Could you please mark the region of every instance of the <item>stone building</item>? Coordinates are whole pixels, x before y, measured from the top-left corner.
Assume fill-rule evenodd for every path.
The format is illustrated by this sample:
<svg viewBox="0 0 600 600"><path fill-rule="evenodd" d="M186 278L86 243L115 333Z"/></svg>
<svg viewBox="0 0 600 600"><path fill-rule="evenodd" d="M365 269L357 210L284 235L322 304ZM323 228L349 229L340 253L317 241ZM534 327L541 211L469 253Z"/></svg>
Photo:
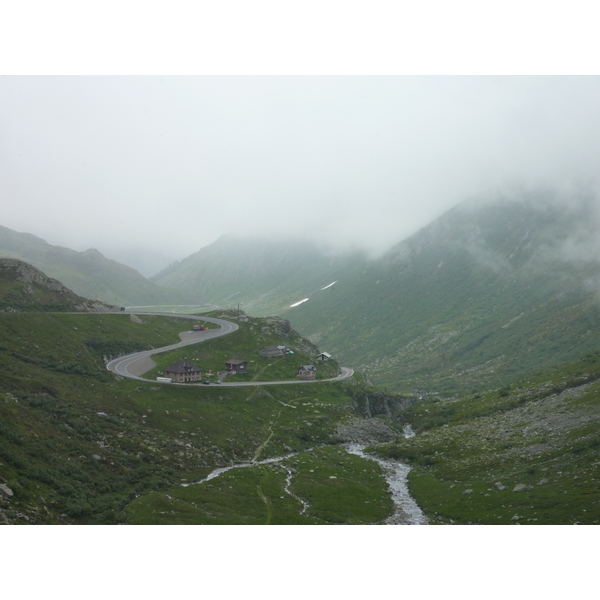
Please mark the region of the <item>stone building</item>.
<svg viewBox="0 0 600 600"><path fill-rule="evenodd" d="M316 375L317 369L312 365L304 365L299 369L298 373L298 377L305 380L316 380Z"/></svg>
<svg viewBox="0 0 600 600"><path fill-rule="evenodd" d="M185 382L198 381L201 379L201 369L196 366L188 360L182 359L172 364L165 369L165 376L170 378L175 382L181 383Z"/></svg>

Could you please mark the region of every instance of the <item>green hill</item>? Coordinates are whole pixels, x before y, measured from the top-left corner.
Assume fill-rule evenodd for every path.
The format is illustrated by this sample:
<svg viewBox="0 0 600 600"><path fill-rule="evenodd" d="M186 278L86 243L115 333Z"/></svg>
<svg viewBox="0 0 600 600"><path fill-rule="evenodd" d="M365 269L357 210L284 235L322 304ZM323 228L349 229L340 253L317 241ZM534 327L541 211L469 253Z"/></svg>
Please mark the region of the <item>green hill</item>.
<svg viewBox="0 0 600 600"><path fill-rule="evenodd" d="M389 251L385 256L295 308L279 312L311 340L339 356L342 362L359 367L373 382L398 390L442 391L481 389L503 385L599 348L600 310L597 291L600 263L589 249L594 247L596 219L593 204L584 202L569 206L540 197L461 205Z"/></svg>
<svg viewBox="0 0 600 600"><path fill-rule="evenodd" d="M360 252L334 255L310 243L277 240L253 241L225 237L156 276L154 282L188 290L214 306L240 307L257 315L275 314L289 320L298 331L325 350L364 372L370 381L397 391L420 392L485 389L506 383L598 349L600 263L598 253L596 201L580 196L565 198L550 192L528 193L459 205L392 249L379 259L370 260Z"/></svg>
<svg viewBox="0 0 600 600"><path fill-rule="evenodd" d="M173 343L190 325L184 318L141 315L133 321L128 314L46 312L61 295L60 283L47 279L55 289L13 277L18 265L0 271L0 298L22 294L22 285L31 285L34 298L49 301L30 304L34 310L0 313L0 524L352 524L385 523L394 510L382 469L376 463L348 453L341 443L359 438L381 456L411 463L409 479L411 492L433 523L597 523L600 516L598 448L600 353L593 353L523 381L477 394L432 394L420 402L413 397L390 394L368 386L360 376L346 382L232 388L220 386L161 385L116 377L105 369L105 358ZM280 319L251 317L233 334L184 350L203 366L234 353L250 360L264 344L285 344L312 358L317 350ZM284 360L268 360L266 377L286 377ZM194 486L215 469L242 463L246 465ZM410 423L418 434L407 440L400 433ZM156 356L167 363L180 356L178 351Z"/></svg>
<svg viewBox="0 0 600 600"><path fill-rule="evenodd" d="M413 467L408 479L411 493L433 523L444 524L474 523L479 524L600 524L600 433L600 353L590 353L581 359L564 363L535 377L486 393L448 398L433 398L408 408L400 417L417 429L417 436L373 449L380 455L406 462Z"/></svg>
<svg viewBox="0 0 600 600"><path fill-rule="evenodd" d="M105 257L95 249L90 249L84 252L78 252L59 246L54 246L31 234L16 232L0 225L0 257L22 260L38 268L51 277L59 280L76 293L87 298L101 301L121 306L175 304L195 302L194 298L182 292L165 289L154 285L135 270Z"/></svg>
<svg viewBox="0 0 600 600"><path fill-rule="evenodd" d="M338 425L352 419L356 410L377 413L377 407L369 408L370 391L358 381L243 388L161 385L117 378L107 371L103 358L174 343L180 331L189 331L189 321L179 318L142 315L133 322L128 314L52 313L35 304L33 312L0 312L0 524L109 523L380 523L394 511L382 471L375 463L350 455L339 446ZM212 342L201 352L229 354L233 350L253 356L264 342L286 344L311 357L316 350L279 319L249 319L234 334ZM218 467L238 462L267 459L288 454L293 455L285 462L258 464L253 468L238 469L212 484L183 488L182 484L200 479ZM14 278L0 270L0 298L13 293ZM395 436L393 421L382 417L381 426L390 440ZM392 406L395 398L381 394L376 402ZM300 497L311 506L305 512ZM279 368L275 364L270 376L276 376ZM165 513L163 506L175 502ZM292 482L290 468L296 472Z"/></svg>
<svg viewBox="0 0 600 600"><path fill-rule="evenodd" d="M309 242L290 240L280 237L269 240L243 239L230 236L222 236L217 241L178 263L172 265L150 279L159 285L190 292L202 302L231 309L239 304L246 312L259 316L277 314L290 305L314 294L337 279L345 277L360 267L366 257L360 252L338 254Z"/></svg>
<svg viewBox="0 0 600 600"><path fill-rule="evenodd" d="M63 312L67 311L104 312L115 310L116 307L108 305L98 301L91 301L77 295L56 280L48 277L38 269L24 262L14 259L0 259L0 312L45 311Z"/></svg>

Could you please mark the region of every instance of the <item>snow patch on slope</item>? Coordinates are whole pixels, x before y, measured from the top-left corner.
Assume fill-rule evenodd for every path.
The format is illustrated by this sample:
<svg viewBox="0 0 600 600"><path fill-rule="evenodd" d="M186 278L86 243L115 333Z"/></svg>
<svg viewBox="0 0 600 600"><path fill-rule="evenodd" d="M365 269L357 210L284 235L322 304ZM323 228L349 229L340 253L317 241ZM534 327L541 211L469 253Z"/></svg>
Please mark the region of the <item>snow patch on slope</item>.
<svg viewBox="0 0 600 600"><path fill-rule="evenodd" d="M290 308L292 308L298 306L303 303L309 300L309 298L306 298L302 300L291 305L290 304Z"/></svg>

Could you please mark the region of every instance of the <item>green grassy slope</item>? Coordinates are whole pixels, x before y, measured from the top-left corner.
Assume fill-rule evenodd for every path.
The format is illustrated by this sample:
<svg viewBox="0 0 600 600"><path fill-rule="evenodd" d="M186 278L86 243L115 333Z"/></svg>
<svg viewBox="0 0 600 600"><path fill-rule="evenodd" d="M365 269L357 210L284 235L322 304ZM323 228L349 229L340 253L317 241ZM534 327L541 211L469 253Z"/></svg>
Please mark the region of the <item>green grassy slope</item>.
<svg viewBox="0 0 600 600"><path fill-rule="evenodd" d="M189 328L189 322L174 318L142 316L143 324L131 322L128 315L23 313L0 313L0 482L15 493L11 498L0 497L0 523L367 523L381 521L393 511L381 470L370 462L350 457L338 447L337 425L352 416L362 392L358 383L275 386L271 388L215 388L147 384L115 377L105 369L102 357L175 342L178 332ZM206 486L183 488L180 484L200 479L216 467L241 461L258 460L295 452L300 453L288 465L297 471L290 487L286 487L283 466L271 465L239 470ZM280 341L275 329L282 326L280 320L253 321L242 324L241 338L248 339L252 351L265 339ZM164 503L178 502L165 516ZM303 513L300 495L312 508ZM287 342L301 343L295 334L287 335Z"/></svg>
<svg viewBox="0 0 600 600"><path fill-rule="evenodd" d="M251 318L234 333L224 337L208 341L204 343L157 355L152 358L158 366L143 375L149 379L163 375L164 369L177 360L188 359L203 370L203 379L215 380L218 372L224 371L226 361L236 359L248 362L248 372L243 374L233 374L228 376L227 381L261 381L294 380L300 367L307 364L313 364L317 369L317 379L325 379L337 376L339 372L339 363L333 358L325 362L317 362L318 348L305 340L282 319L276 318ZM258 352L262 347L271 345L285 345L294 352L284 357L266 358L259 356ZM217 311L203 314L209 316L230 318L235 319L235 311ZM206 375L211 370L212 376Z"/></svg>
<svg viewBox="0 0 600 600"><path fill-rule="evenodd" d="M282 239L270 240L239 239L231 236L222 236L216 242L154 276L151 280L157 284L189 291L205 302L229 308L239 305L248 312L259 317L274 314L288 306L318 291L322 288L356 270L365 260L364 254L358 252L336 255L309 242Z"/></svg>
<svg viewBox="0 0 600 600"><path fill-rule="evenodd" d="M410 491L433 523L530 524L599 524L600 515L600 353L591 353L581 360L565 363L534 378L482 394L444 399L439 398L410 407L401 417L416 428L418 436L378 448L378 454L408 462L414 467L409 476ZM525 488L518 492L520 483Z"/></svg>
<svg viewBox="0 0 600 600"><path fill-rule="evenodd" d="M360 273L341 281L298 307L280 313L312 340L340 357L342 361L360 368L374 382L398 390L423 390L484 389L510 381L599 348L600 315L596 282L600 274L600 262L566 259L574 230L585 240L594 236L590 207L583 205L578 210L554 207L533 201L507 201L489 205L458 207L389 252L383 259L373 262Z"/></svg>

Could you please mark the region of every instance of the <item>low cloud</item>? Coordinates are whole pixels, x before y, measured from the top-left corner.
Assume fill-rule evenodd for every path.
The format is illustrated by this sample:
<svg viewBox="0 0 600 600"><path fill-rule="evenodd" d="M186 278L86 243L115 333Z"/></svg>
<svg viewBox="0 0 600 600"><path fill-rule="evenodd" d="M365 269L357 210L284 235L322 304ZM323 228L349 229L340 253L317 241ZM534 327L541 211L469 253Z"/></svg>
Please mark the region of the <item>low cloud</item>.
<svg viewBox="0 0 600 600"><path fill-rule="evenodd" d="M467 198L486 196L511 184L562 189L580 181L591 187L597 184L597 158L600 154L600 79L596 77L148 77L28 77L4 77L0 82L0 187L3 199L0 225L36 234L50 242L82 250L92 246L127 263L120 248L137 248L166 257L183 258L227 233L256 236L278 235L300 237L341 248L359 247L377 255ZM587 243L565 251L575 254L596 251Z"/></svg>

